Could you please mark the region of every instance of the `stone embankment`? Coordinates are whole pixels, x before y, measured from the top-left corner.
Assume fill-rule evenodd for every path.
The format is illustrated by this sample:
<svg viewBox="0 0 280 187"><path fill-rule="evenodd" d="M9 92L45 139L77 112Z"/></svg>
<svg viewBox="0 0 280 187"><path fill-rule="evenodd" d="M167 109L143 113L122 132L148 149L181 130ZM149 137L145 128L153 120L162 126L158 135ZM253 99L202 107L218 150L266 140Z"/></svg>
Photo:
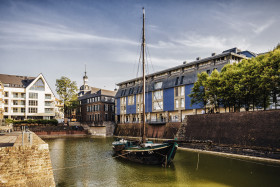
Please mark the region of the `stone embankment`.
<svg viewBox="0 0 280 187"><path fill-rule="evenodd" d="M19 132L16 132L0 136L0 145L3 147L0 147L0 186L25 186L32 187L55 186L54 178L48 146L44 141L35 134L31 132L27 132L23 135Z"/></svg>
<svg viewBox="0 0 280 187"><path fill-rule="evenodd" d="M148 134L147 138L170 139L177 139L180 146L197 149L207 150L221 152L225 152L237 154L243 154L255 156L274 158L280 159L280 110L270 110L268 111L242 112L230 113L194 115L186 116L184 122L180 123L167 123L163 125L147 125ZM115 131L115 136L130 136L139 137L141 133L141 124L119 124Z"/></svg>

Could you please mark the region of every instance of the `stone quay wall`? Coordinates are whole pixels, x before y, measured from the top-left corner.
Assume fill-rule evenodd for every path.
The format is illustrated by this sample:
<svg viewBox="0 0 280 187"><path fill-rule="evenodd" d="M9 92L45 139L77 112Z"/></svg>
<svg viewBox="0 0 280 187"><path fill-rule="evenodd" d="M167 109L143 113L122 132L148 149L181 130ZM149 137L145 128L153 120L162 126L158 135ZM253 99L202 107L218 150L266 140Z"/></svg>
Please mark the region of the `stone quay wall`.
<svg viewBox="0 0 280 187"><path fill-rule="evenodd" d="M274 150L280 152L280 110L270 110L266 111L242 112L229 113L211 114L189 115L186 117L182 123L167 123L164 125L147 125L148 132L147 137L151 138L172 139L177 138L179 142L189 143L198 145L201 143L216 145L221 146L232 146L246 148ZM115 136L123 136L140 137L142 124L137 124L130 123L126 124L118 124L115 130ZM199 148L196 146L192 146L190 147Z"/></svg>
<svg viewBox="0 0 280 187"><path fill-rule="evenodd" d="M22 134L18 135L16 141L12 147L0 147L0 186L24 186L32 187L55 186L54 178L48 146L48 145L34 133L25 133L23 142Z"/></svg>
<svg viewBox="0 0 280 187"><path fill-rule="evenodd" d="M163 125L152 125L146 124L146 130L148 139L149 138L168 139L174 139L174 138L178 131L181 125L181 123L175 122L171 122ZM124 124L118 124L115 130L114 136L122 136L139 137L141 136L143 129L142 124L136 123L128 123Z"/></svg>
<svg viewBox="0 0 280 187"><path fill-rule="evenodd" d="M210 114L187 116L181 126L176 136L180 140L186 141L193 140L207 141L210 140L215 144L222 145L229 145L253 148L262 148L280 151L280 110L270 110L266 111L242 112L230 113L214 114Z"/></svg>

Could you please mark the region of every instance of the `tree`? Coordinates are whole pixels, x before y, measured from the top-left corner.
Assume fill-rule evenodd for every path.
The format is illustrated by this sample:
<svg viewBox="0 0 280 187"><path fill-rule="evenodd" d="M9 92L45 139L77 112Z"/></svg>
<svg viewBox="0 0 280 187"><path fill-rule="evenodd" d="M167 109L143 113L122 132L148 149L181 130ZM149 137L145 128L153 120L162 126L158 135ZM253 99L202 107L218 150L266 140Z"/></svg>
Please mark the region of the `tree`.
<svg viewBox="0 0 280 187"><path fill-rule="evenodd" d="M205 85L208 77L209 77L207 73L205 72L203 72L197 75L198 78L196 82L195 82L191 92L191 94L189 94L189 97L191 97L191 105L196 104L202 104L206 112L207 99L205 93Z"/></svg>
<svg viewBox="0 0 280 187"><path fill-rule="evenodd" d="M205 88L205 95L207 99L212 106L212 108L216 109L217 113L220 103L219 101L220 97L220 89L221 91L220 82L220 73L215 69L207 79L204 86Z"/></svg>
<svg viewBox="0 0 280 187"><path fill-rule="evenodd" d="M78 103L78 98L77 93L78 89L75 81L71 81L69 78L62 76L61 78L56 80L56 90L61 100L63 101L64 105L64 114L66 115L68 111L69 110L75 108Z"/></svg>

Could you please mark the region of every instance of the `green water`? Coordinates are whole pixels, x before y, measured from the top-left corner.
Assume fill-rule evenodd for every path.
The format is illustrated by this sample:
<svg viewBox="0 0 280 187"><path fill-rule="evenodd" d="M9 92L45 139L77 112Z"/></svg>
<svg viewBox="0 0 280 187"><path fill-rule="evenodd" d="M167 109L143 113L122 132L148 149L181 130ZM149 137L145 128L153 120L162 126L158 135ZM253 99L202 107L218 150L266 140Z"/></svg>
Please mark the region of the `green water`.
<svg viewBox="0 0 280 187"><path fill-rule="evenodd" d="M256 186L265 187L280 186L280 165L275 165L259 162L249 162L245 160L239 160L206 154L200 154L183 150L178 150L172 165L168 168L163 168L160 166L152 166L142 165L118 159L112 158L112 148L111 144L114 138L61 138L57 139L48 139L44 140L49 144L50 153L54 172L55 181L57 186L125 186L161 186L168 186L207 187L237 186L238 187L247 186L258 187Z"/></svg>

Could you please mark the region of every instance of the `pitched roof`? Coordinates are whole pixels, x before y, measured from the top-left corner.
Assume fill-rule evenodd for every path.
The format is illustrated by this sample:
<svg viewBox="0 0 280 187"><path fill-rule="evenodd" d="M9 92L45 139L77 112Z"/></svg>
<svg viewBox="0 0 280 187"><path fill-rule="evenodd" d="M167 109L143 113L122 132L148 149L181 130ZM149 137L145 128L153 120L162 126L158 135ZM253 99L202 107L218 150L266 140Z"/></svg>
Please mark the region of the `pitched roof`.
<svg viewBox="0 0 280 187"><path fill-rule="evenodd" d="M5 84L9 84L9 87L16 87L20 88L21 87L25 88L37 77L31 77L15 75L0 74L0 80L5 86Z"/></svg>

